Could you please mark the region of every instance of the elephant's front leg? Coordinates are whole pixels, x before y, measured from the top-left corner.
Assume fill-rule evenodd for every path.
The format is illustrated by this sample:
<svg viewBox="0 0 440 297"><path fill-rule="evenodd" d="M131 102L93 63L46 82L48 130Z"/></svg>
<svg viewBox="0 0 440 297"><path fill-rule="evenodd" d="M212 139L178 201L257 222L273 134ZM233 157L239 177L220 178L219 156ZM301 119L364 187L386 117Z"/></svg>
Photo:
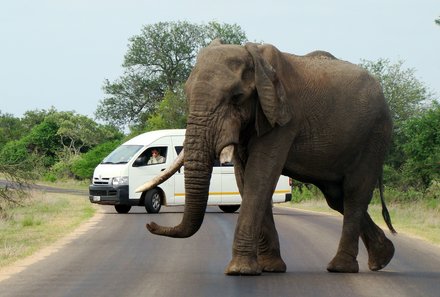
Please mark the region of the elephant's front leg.
<svg viewBox="0 0 440 297"><path fill-rule="evenodd" d="M258 252L261 233L264 239L270 238L266 234L273 231L275 227L271 228L263 227L262 225L266 218L273 215L270 210L272 196L287 155L287 147L284 152L279 148L276 150L269 150L273 143L271 140L266 143L262 142L250 146L249 155L244 172L242 203L236 228L234 238L232 259L225 271L227 275L256 275L261 274L263 268L258 261ZM275 250L279 249L277 242Z"/></svg>

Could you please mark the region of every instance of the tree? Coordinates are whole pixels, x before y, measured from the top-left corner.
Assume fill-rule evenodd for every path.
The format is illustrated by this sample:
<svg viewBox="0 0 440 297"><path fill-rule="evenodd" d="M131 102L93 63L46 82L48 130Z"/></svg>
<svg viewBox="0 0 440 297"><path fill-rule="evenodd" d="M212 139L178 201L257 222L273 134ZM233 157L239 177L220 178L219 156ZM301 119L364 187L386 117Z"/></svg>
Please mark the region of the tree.
<svg viewBox="0 0 440 297"><path fill-rule="evenodd" d="M435 22L437 25L440 25L440 17L436 19Z"/></svg>
<svg viewBox="0 0 440 297"><path fill-rule="evenodd" d="M187 112L187 103L183 88L183 86L174 92L168 91L165 94L164 99L160 103L156 111L153 115L149 117L147 121L146 130L149 131L161 129L180 128L186 128Z"/></svg>
<svg viewBox="0 0 440 297"><path fill-rule="evenodd" d="M91 119L86 116L74 113L75 112L57 112L47 118L57 123L58 127L56 134L58 136L63 149L63 152L69 156L73 155L77 156L82 153L104 141L119 139L122 137L121 133L114 128L107 126L99 125Z"/></svg>
<svg viewBox="0 0 440 297"><path fill-rule="evenodd" d="M19 118L14 117L12 114L7 114L9 113L3 114L0 110L0 150L6 143L10 141L20 139L23 134L24 131L23 126Z"/></svg>
<svg viewBox="0 0 440 297"><path fill-rule="evenodd" d="M106 79L104 82L103 91L110 96L101 100L95 113L96 117L112 125L123 128L128 124L138 125L146 120L148 115L152 113L156 105L163 96L163 87L157 79L152 78L150 79L146 76L140 73L136 73L136 69L129 67L125 71L123 76L113 82Z"/></svg>
<svg viewBox="0 0 440 297"><path fill-rule="evenodd" d="M142 127L148 118L155 110L167 91L177 92L181 84L185 82L191 71L198 51L213 39L218 37L227 42L236 43L242 43L246 41L246 36L238 25L221 24L216 22L211 22L206 25L199 25L181 21L182 22L163 22L144 26L139 34L129 39L128 50L124 57L123 67L125 72L120 78L113 82L105 80L103 89L107 97L101 100L95 113L97 118L118 126L122 128L131 125Z"/></svg>
<svg viewBox="0 0 440 297"><path fill-rule="evenodd" d="M53 178L64 176L72 176L71 171L71 165L75 160L80 158L80 154L86 152L101 143L121 139L124 135L116 128L111 126L98 124L88 117L72 112L59 112L52 108L50 111L37 111L27 112L21 122L24 128L27 126L32 127L21 138L7 142L0 150L0 164L11 167L18 166L23 170L44 174L49 171L53 174Z"/></svg>
<svg viewBox="0 0 440 297"><path fill-rule="evenodd" d="M403 68L403 60L393 64L387 59L380 59L376 61L371 61L363 60L360 66L366 69L378 79L382 86L385 97L390 107L395 125L399 126L401 123L418 114L426 107L426 103L430 102L433 98L433 95L423 83L416 78L414 68Z"/></svg>
<svg viewBox="0 0 440 297"><path fill-rule="evenodd" d="M406 141L403 145L403 149L407 160L404 167L404 173L409 181L415 186L421 185L425 188L429 186L432 180L440 178L440 104L434 103L432 108L421 115L408 120L403 126L403 131Z"/></svg>
<svg viewBox="0 0 440 297"><path fill-rule="evenodd" d="M23 167L19 164L12 165L4 164L0 162L0 172L2 176L6 181L0 185L0 220L4 215L4 210L7 205L10 204L16 205L21 203L21 201L27 197L27 191L30 184L34 181L35 176L32 172Z"/></svg>
<svg viewBox="0 0 440 297"><path fill-rule="evenodd" d="M206 34L205 41L202 47L206 46L213 40L217 38L221 38L222 42L228 44L243 44L247 39L246 35L239 25L235 24L222 24L215 22L210 22L205 26Z"/></svg>
<svg viewBox="0 0 440 297"><path fill-rule="evenodd" d="M95 147L86 153L82 155L82 157L75 160L72 165L72 171L75 176L79 178L84 179L88 178L88 179L92 178L94 170L99 163L118 146L121 144L121 140L115 140L103 143Z"/></svg>
<svg viewBox="0 0 440 297"><path fill-rule="evenodd" d="M56 113L59 112L53 106L48 110L43 109L39 110L38 109L27 111L25 112L23 117L21 121L25 130L29 131L34 127L38 125L44 121L46 117Z"/></svg>

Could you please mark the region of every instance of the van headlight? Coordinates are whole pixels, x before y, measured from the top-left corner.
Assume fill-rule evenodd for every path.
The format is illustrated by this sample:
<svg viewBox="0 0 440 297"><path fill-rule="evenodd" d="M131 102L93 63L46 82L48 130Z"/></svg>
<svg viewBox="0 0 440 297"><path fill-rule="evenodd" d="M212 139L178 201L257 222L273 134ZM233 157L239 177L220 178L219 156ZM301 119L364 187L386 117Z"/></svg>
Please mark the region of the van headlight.
<svg viewBox="0 0 440 297"><path fill-rule="evenodd" d="M116 186L127 185L129 184L129 180L128 176L120 176L118 177L114 177L112 180L112 185Z"/></svg>

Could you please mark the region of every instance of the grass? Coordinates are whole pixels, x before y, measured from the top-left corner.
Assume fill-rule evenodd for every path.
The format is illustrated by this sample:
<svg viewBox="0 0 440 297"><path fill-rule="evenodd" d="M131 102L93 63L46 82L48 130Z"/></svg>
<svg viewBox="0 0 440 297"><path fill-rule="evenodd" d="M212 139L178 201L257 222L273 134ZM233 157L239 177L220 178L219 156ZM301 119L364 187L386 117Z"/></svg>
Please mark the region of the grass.
<svg viewBox="0 0 440 297"><path fill-rule="evenodd" d="M409 194L405 193L399 193L394 190L385 190L385 198L392 221L394 227L398 233L403 233L421 238L429 242L440 246L440 202L437 196L433 198L424 196L420 193L415 196L414 200L397 198ZM305 189L302 194L293 192L294 201L285 205L301 209L310 210L338 215L340 214L330 209L321 194ZM381 214L382 208L380 204L376 193L375 197L369 207L369 213L372 218L382 229L387 229ZM301 195L306 198L297 198Z"/></svg>
<svg viewBox="0 0 440 297"><path fill-rule="evenodd" d="M60 181L58 180L54 182L46 181L39 181L38 184L46 186L72 190L87 190L90 183L90 181L88 180L81 181L73 180L62 180Z"/></svg>
<svg viewBox="0 0 440 297"><path fill-rule="evenodd" d="M22 206L6 208L0 220L0 268L4 267L16 261L32 254L38 250L54 242L72 231L82 223L92 217L96 211L95 207L88 201L87 197L82 197L77 195L67 194L36 192L32 192L30 197L26 200Z"/></svg>

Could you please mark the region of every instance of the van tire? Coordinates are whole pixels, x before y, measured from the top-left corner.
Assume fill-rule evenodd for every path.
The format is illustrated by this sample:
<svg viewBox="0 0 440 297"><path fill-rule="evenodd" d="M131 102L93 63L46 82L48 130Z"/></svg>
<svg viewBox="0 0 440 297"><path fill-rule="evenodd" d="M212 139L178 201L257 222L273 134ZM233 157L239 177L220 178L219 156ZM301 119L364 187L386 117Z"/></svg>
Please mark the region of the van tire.
<svg viewBox="0 0 440 297"><path fill-rule="evenodd" d="M130 205L114 205L115 209L118 212L116 213L124 214L128 213L130 211L131 207Z"/></svg>
<svg viewBox="0 0 440 297"><path fill-rule="evenodd" d="M158 189L154 189L148 191L145 196L144 203L147 213L159 213L161 206L162 202L161 195Z"/></svg>
<svg viewBox="0 0 440 297"><path fill-rule="evenodd" d="M219 207L223 212L228 213L233 213L239 209L240 207L240 205L219 205Z"/></svg>

